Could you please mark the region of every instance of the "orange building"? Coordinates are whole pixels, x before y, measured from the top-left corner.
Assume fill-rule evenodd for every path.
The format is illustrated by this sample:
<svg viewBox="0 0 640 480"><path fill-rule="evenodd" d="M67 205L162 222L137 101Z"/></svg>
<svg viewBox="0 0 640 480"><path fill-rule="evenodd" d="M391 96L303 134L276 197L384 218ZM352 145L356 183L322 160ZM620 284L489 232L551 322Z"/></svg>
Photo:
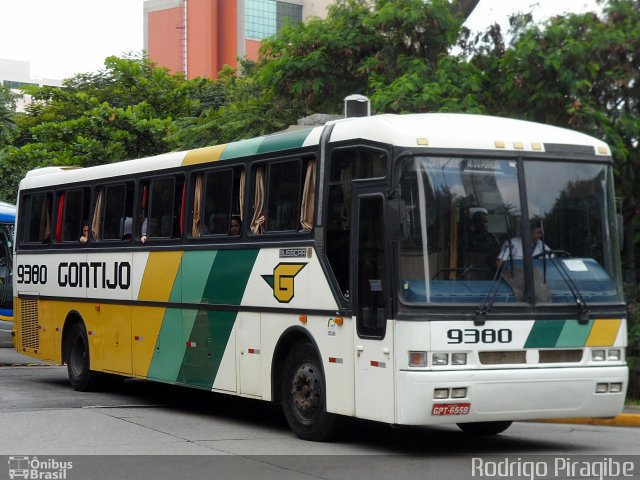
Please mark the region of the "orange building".
<svg viewBox="0 0 640 480"><path fill-rule="evenodd" d="M333 0L146 0L144 4L144 47L151 59L174 72L184 72L187 78L204 77L215 78L224 65L236 66L238 58L256 59L261 39L273 34L288 21L294 24L314 16L324 17L328 6Z"/></svg>

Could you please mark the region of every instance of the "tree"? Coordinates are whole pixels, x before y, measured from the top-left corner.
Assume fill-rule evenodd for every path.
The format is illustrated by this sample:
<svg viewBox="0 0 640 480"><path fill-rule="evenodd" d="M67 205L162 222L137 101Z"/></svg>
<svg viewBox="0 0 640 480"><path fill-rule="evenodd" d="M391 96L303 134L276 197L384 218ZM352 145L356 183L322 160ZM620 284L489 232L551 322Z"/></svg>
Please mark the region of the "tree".
<svg viewBox="0 0 640 480"><path fill-rule="evenodd" d="M62 88L44 87L32 87L26 91L32 95L34 101L23 115L16 117L18 132L12 146L5 148L0 158L3 171L11 173L11 178L5 178L1 194L5 198L15 198L18 179L29 169L50 165L90 166L163 153L169 150L167 137L175 118L189 115L200 108L198 101L193 99L212 82L201 79L190 81L156 66L146 58L126 58L108 57L105 62L105 70L92 74L81 74L64 81Z"/></svg>
<svg viewBox="0 0 640 480"><path fill-rule="evenodd" d="M640 208L640 184L638 174L640 167L640 153L637 148L640 141L640 21L640 0L609 0L604 5L602 17L592 13L554 17L542 25L532 24L530 16L513 18L512 43L505 49L500 35L489 37L469 50L470 63L482 72L482 102L487 112L538 121L576 129L603 139L611 146L615 165L617 192L622 201L622 213L624 217L624 246L623 257L626 282L630 290L627 297L631 307L631 319L637 316L636 310L638 273L636 251L640 246L638 232L638 212Z"/></svg>
<svg viewBox="0 0 640 480"><path fill-rule="evenodd" d="M456 42L461 25L479 1L413 0L339 0L330 7L326 20L319 19L281 29L275 36L263 41L257 79L266 90L274 93L275 102L286 102L303 115L321 112L341 112L343 99L347 94L358 93L372 95L406 75L406 83L414 82L421 83L432 75L440 57ZM392 102L380 100L378 107L384 110L401 109Z"/></svg>
<svg viewBox="0 0 640 480"><path fill-rule="evenodd" d="M16 105L15 102L15 96L10 89L0 84L0 148L5 145L9 144L12 139L16 129L14 118Z"/></svg>

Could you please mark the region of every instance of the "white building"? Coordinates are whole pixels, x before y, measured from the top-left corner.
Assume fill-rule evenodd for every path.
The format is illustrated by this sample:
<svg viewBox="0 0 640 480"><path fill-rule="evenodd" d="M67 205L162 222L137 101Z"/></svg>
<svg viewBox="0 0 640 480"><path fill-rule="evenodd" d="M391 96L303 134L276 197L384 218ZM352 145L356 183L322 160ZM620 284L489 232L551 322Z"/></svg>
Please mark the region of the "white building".
<svg viewBox="0 0 640 480"><path fill-rule="evenodd" d="M26 105L30 103L31 99L29 95L23 94L21 87L28 85L37 85L42 86L46 85L59 87L63 83L59 80L44 78L32 78L30 71L31 69L30 62L26 61L7 59L0 58L0 83L6 87L10 88L11 91L19 95L16 102L16 110L20 112L24 110Z"/></svg>

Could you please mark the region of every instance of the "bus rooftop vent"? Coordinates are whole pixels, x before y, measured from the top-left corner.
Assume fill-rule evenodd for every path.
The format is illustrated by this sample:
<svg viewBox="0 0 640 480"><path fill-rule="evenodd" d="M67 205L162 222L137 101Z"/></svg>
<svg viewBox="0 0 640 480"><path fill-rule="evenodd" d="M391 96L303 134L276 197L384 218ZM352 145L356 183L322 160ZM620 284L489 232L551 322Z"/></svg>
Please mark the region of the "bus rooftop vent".
<svg viewBox="0 0 640 480"><path fill-rule="evenodd" d="M345 118L356 117L365 117L371 115L370 100L365 96L357 94L347 96L344 100L345 110Z"/></svg>

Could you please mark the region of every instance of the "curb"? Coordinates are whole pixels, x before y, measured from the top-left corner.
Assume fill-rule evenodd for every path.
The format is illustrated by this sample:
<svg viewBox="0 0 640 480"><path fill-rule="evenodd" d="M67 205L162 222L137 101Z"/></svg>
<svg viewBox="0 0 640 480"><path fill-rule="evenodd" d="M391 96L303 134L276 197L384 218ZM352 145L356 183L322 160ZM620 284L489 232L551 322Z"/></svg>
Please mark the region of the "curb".
<svg viewBox="0 0 640 480"><path fill-rule="evenodd" d="M572 418L562 419L564 418L539 420L536 422L547 423L578 424L582 424L602 426L631 427L640 427L640 413L637 414L633 413L623 413L615 417L603 419L599 418Z"/></svg>

